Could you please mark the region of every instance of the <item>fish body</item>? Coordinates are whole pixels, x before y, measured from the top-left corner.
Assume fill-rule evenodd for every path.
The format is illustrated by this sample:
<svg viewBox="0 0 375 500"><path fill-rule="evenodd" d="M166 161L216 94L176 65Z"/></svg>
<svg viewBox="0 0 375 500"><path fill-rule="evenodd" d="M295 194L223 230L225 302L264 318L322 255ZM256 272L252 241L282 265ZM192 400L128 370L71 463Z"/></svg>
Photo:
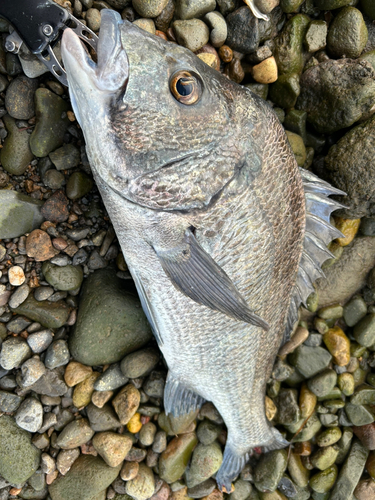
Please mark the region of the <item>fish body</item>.
<svg viewBox="0 0 375 500"><path fill-rule="evenodd" d="M64 31L62 54L68 77L72 105L85 136L87 150L94 175L136 285L144 309L169 368L164 401L166 412L178 415L197 409L206 401L213 402L225 421L228 431L223 463L217 474L217 482L228 489L255 447L261 446L266 450L282 448L288 443L266 419L264 407L265 389L278 348L286 340L297 320L299 304L313 291L312 282L321 275L320 264L330 256L325 244L341 234L329 224L330 213L339 206L326 195L341 193L308 172L299 170L281 125L270 107L247 89L232 82L206 65L188 50L148 34L129 23L121 21L115 12L103 10L98 49L98 65L91 61L73 32Z"/></svg>

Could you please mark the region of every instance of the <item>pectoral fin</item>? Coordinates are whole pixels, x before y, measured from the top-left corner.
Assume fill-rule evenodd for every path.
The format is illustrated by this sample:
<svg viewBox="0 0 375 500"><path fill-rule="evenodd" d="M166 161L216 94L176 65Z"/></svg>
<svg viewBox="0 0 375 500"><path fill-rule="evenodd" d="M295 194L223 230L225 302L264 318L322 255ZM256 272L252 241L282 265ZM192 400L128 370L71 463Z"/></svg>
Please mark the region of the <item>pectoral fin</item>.
<svg viewBox="0 0 375 500"><path fill-rule="evenodd" d="M181 244L169 250L156 251L164 270L176 288L196 302L238 320L258 326L268 330L269 326L267 322L251 311L243 297L225 272L201 247L190 230L187 230Z"/></svg>

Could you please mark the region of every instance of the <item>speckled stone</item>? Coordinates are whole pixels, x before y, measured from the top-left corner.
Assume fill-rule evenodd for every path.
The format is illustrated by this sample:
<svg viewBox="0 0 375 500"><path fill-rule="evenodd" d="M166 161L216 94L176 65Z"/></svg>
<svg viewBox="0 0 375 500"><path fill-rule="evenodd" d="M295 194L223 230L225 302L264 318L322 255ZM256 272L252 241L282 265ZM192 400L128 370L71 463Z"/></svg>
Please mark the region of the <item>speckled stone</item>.
<svg viewBox="0 0 375 500"><path fill-rule="evenodd" d="M1 367L7 370L10 370L14 368L18 368L25 360L31 356L31 350L26 341L26 340L21 337L11 337L3 342L1 351L0 356L0 363Z"/></svg>
<svg viewBox="0 0 375 500"><path fill-rule="evenodd" d="M81 418L83 419L75 420L66 426L57 438L56 443L60 448L65 449L72 449L82 445L88 442L92 438L94 434L94 430L91 429L89 423L87 419Z"/></svg>
<svg viewBox="0 0 375 500"><path fill-rule="evenodd" d="M195 52L203 47L209 40L209 36L210 34L209 29L206 24L202 21L198 19L192 19L190 20L178 20L173 23L173 29L177 40L179 44L189 49L193 52Z"/></svg>

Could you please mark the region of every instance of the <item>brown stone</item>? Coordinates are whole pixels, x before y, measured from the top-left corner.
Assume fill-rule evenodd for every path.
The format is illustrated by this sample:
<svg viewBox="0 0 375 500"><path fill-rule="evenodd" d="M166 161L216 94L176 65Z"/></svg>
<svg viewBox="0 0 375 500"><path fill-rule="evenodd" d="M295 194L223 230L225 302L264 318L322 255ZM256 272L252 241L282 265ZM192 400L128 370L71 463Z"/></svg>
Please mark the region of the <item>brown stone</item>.
<svg viewBox="0 0 375 500"><path fill-rule="evenodd" d="M73 387L83 381L90 376L93 371L91 367L82 364L75 361L71 361L67 366L64 374L64 378L66 383L69 387Z"/></svg>
<svg viewBox="0 0 375 500"><path fill-rule="evenodd" d="M357 427L355 426L352 427L353 431L357 437L361 440L362 444L368 449L371 450L375 450L375 423L370 423L372 424L369 424Z"/></svg>
<svg viewBox="0 0 375 500"><path fill-rule="evenodd" d="M307 441L303 442L299 442L295 443L294 448L294 450L293 450L296 455L303 456L307 456L311 455L312 447L311 448L311 443L310 441Z"/></svg>
<svg viewBox="0 0 375 500"><path fill-rule="evenodd" d="M224 75L225 74L232 80L237 83L241 83L245 76L245 73L240 60L237 58L233 58L231 62L227 65L224 71Z"/></svg>
<svg viewBox="0 0 375 500"><path fill-rule="evenodd" d="M130 420L136 412L139 406L140 402L140 394L138 390L132 384L128 384L118 393L112 402L114 408L120 420L121 424L126 425Z"/></svg>
<svg viewBox="0 0 375 500"><path fill-rule="evenodd" d="M264 60L258 64L253 67L252 71L252 75L255 81L262 84L270 84L275 82L278 77L278 73L276 61L273 56Z"/></svg>
<svg viewBox="0 0 375 500"><path fill-rule="evenodd" d="M107 432L102 432L95 434L92 441L95 449L107 464L112 467L115 467L121 464L132 447L132 439L128 436L109 431Z"/></svg>
<svg viewBox="0 0 375 500"><path fill-rule="evenodd" d="M213 46L209 44L205 44L202 48L197 51L196 53L199 57L199 54L211 54L215 58L211 58L212 64L208 64L218 71L220 70L220 59L218 55L217 51ZM204 57L200 57L203 61L207 63L207 62Z"/></svg>
<svg viewBox="0 0 375 500"><path fill-rule="evenodd" d="M280 357L284 357L292 352L301 344L307 339L309 335L309 331L305 328L301 327L298 327L290 340L283 345L278 354Z"/></svg>
<svg viewBox="0 0 375 500"><path fill-rule="evenodd" d="M64 222L68 219L69 215L68 204L68 200L63 191L57 191L46 201L41 210L41 212L44 218L50 221L59 223Z"/></svg>
<svg viewBox="0 0 375 500"><path fill-rule="evenodd" d="M53 248L50 237L47 233L39 229L36 229L27 236L26 241L26 252L29 257L33 257L37 261L45 261L55 256L58 252Z"/></svg>
<svg viewBox="0 0 375 500"><path fill-rule="evenodd" d="M53 247L60 251L64 250L68 245L68 244L65 239L61 237L57 237L52 240Z"/></svg>
<svg viewBox="0 0 375 500"><path fill-rule="evenodd" d="M220 59L225 63L228 63L232 61L233 57L233 52L231 48L226 45L222 45L218 51Z"/></svg>
<svg viewBox="0 0 375 500"><path fill-rule="evenodd" d="M339 366L345 366L349 363L350 359L350 341L341 328L337 326L329 329L323 336L323 340L332 356L335 363Z"/></svg>
<svg viewBox="0 0 375 500"><path fill-rule="evenodd" d="M154 495L150 497L150 500L168 500L171 493L171 489L169 485L165 482L163 480L163 483L161 487Z"/></svg>
<svg viewBox="0 0 375 500"><path fill-rule="evenodd" d="M364 479L360 480L357 486L354 491L354 497L358 500L371 500L375 499L375 481L371 478L367 478L369 479Z"/></svg>
<svg viewBox="0 0 375 500"><path fill-rule="evenodd" d="M166 41L168 41L168 39L164 32L159 30L156 30L155 33L155 35L161 38Z"/></svg>
<svg viewBox="0 0 375 500"><path fill-rule="evenodd" d="M137 462L132 462L128 461L130 462L125 462L121 470L120 475L121 479L125 481L127 481L133 479L137 476L139 469L139 463Z"/></svg>
<svg viewBox="0 0 375 500"><path fill-rule="evenodd" d="M94 391L91 399L92 403L99 408L102 408L105 404L105 403L109 401L113 395L115 391Z"/></svg>
<svg viewBox="0 0 375 500"><path fill-rule="evenodd" d="M373 450L369 455L366 464L366 468L368 472L373 479L375 479L375 453Z"/></svg>
<svg viewBox="0 0 375 500"><path fill-rule="evenodd" d="M76 386L73 393L73 403L77 408L81 408L87 406L91 401L91 397L94 391L94 386L95 382L100 375L100 372L92 372L88 377L77 385Z"/></svg>
<svg viewBox="0 0 375 500"><path fill-rule="evenodd" d="M310 391L305 381L302 385L299 398L299 405L301 412L301 418L308 418L311 416L315 409L317 401L317 397L314 393Z"/></svg>

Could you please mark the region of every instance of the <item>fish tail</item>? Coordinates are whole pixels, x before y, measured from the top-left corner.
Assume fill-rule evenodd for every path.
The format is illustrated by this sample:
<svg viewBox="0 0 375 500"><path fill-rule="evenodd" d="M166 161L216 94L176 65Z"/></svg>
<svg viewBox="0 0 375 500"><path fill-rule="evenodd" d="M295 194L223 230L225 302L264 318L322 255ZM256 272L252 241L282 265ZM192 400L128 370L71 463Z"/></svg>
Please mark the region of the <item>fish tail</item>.
<svg viewBox="0 0 375 500"><path fill-rule="evenodd" d="M220 490L224 489L229 493L232 487L231 485L232 481L236 478L243 468L248 460L251 454L251 450L244 453L240 454L233 449L227 444L225 448L224 454L223 461L219 470L216 476L216 480Z"/></svg>
<svg viewBox="0 0 375 500"><path fill-rule="evenodd" d="M272 427L271 430L272 434L272 438L265 444L262 447L263 452L267 452L270 451L284 448L290 444L275 427Z"/></svg>

